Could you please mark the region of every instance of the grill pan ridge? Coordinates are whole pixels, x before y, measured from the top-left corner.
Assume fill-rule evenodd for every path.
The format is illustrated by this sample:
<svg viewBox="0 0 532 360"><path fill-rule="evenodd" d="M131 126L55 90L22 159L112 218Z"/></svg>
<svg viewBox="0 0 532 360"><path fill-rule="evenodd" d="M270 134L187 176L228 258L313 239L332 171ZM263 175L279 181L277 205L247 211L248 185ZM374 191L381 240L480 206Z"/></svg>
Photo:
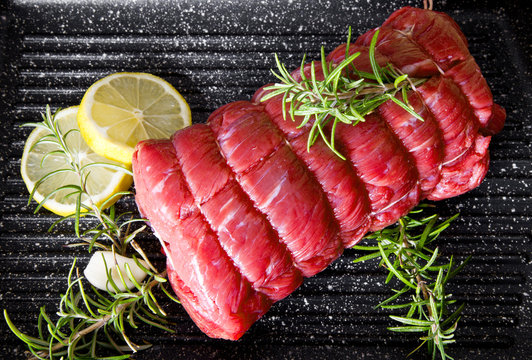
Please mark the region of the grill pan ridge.
<svg viewBox="0 0 532 360"><path fill-rule="evenodd" d="M39 307L45 305L49 313L54 313L61 293L65 290L67 273L75 256L82 269L90 257L85 250L63 247L74 240L71 228L65 224L50 234L46 231L56 218L45 210L34 216L34 203L27 205L28 193L19 174L20 158L29 129L19 127L25 122L38 120L47 103L54 109L78 104L89 84L115 71L146 71L165 78L181 92L191 106L194 122L204 122L210 113L224 103L249 98L258 87L273 80L274 52L291 68L296 68L305 52L309 59L318 59L321 45L328 52L345 40L348 26L352 26L355 37L378 25L393 11L403 6L422 6L422 1L339 1L237 0L219 2L210 0L153 1L101 0L6 0L0 3L0 109L2 126L0 145L0 306L25 333L35 334ZM456 335L458 342L449 352L457 359L527 359L532 351L532 283L532 107L531 72L530 5L523 0L500 5L496 1L472 0L463 5L462 1L435 1L435 10L447 12L458 22L468 39L471 51L493 91L494 99L509 112L504 130L492 139L490 171L481 186L465 195L436 203L439 214L450 215L460 211L461 217L437 240L441 251L460 260L473 254L470 264L453 281L449 290L457 300L468 302ZM145 339L155 346L132 357L136 359L350 359L402 359L417 346L417 336L394 334L385 329L393 324L386 311L372 309L390 293L384 282L385 272L373 263L352 264L352 260L361 254L347 249L344 255L323 272L305 281L303 286L286 299L278 303L237 342L210 339L201 333L179 306L164 303L177 334L142 327L132 339ZM3 318L0 322L0 359L23 359L25 347L9 330ZM140 239L159 268L165 265L153 236L145 235ZM135 209L132 200L120 203L123 208ZM425 359L424 349L411 358Z"/></svg>

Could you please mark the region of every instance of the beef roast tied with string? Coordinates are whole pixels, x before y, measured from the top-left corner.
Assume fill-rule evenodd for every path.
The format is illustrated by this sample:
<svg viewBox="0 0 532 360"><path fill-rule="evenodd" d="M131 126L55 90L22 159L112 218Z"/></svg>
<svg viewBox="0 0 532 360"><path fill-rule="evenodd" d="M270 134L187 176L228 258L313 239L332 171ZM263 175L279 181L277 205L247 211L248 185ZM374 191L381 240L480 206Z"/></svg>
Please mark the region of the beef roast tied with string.
<svg viewBox="0 0 532 360"><path fill-rule="evenodd" d="M133 159L136 199L140 212L146 217L164 246L170 283L184 307L201 330L212 337L236 340L276 302L293 292L305 278L320 272L342 254L343 249L354 245L368 232L384 228L406 214L423 199L440 200L459 195L478 186L487 172L489 159L488 145L492 136L502 129L506 112L494 102L489 88L468 48L467 41L457 25L448 15L434 11L405 7L393 13L380 28L375 53L376 60L382 66L390 63L409 76L429 79L408 93L409 104L425 121L418 119L389 99L357 125L338 124L336 131L336 147L347 159L343 160L334 154L324 142L318 141L307 151L308 126L298 127L298 123L283 118L283 103L280 95L261 102L268 90L259 89L250 101L239 101L222 106L209 117L207 124L197 124L176 132L170 140L149 140L138 143ZM370 30L349 46L348 53L361 52L354 64L361 70L371 72L368 50L375 30ZM336 65L346 58L345 43L330 53L326 60Z"/></svg>

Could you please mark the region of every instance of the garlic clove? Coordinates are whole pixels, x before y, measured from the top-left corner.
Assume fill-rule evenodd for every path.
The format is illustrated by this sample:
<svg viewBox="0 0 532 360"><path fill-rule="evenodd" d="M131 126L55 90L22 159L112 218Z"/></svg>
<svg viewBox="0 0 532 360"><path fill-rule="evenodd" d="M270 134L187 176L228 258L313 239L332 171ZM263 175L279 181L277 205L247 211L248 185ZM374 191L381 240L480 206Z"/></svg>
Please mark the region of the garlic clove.
<svg viewBox="0 0 532 360"><path fill-rule="evenodd" d="M113 251L96 251L93 255L84 271L85 278L94 286L101 290L107 290L115 292L114 288L109 282L106 272L106 265L111 274L112 279L120 291L124 291L126 290L118 272L119 268L128 289L134 288L134 283L130 280L128 271L126 269L125 264L128 264L134 278L139 284L143 281L147 274L138 266L133 258L126 257L112 252ZM147 264L143 260L139 260L140 263L147 268Z"/></svg>

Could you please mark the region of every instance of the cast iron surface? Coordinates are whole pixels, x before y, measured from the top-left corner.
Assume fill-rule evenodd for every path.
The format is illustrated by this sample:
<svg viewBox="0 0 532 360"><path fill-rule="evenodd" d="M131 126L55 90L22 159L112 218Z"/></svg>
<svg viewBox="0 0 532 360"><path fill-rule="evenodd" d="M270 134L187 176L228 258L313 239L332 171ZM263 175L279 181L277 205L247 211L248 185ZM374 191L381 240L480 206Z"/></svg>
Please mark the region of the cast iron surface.
<svg viewBox="0 0 532 360"><path fill-rule="evenodd" d="M422 6L421 1L290 1L286 0L244 1L187 0L183 1L69 0L3 1L0 5L0 235L0 308L6 309L16 324L26 332L34 333L39 306L45 305L50 313L56 312L59 295L65 290L66 276L75 256L83 267L89 259L86 252L62 247L73 239L71 228L65 226L50 234L46 230L56 217L46 211L33 215L34 204L26 205L28 194L19 175L20 158L29 129L18 126L26 121L37 121L46 103L55 108L78 104L86 88L99 78L116 71L146 71L163 77L180 90L192 107L194 122L203 122L216 107L234 100L248 99L259 86L274 80L268 70L274 66L274 51L292 68L297 66L304 52L315 59L322 44L328 52L344 41L349 24L357 35L381 24L390 13L404 5ZM525 1L499 5L494 1L436 1L435 9L448 12L460 25L469 40L471 50L493 90L495 100L507 109L508 117L504 130L491 140L491 169L481 186L468 194L435 204L441 214L463 214L438 242L444 254L456 254L460 260L471 253L474 258L450 288L455 297L468 303L457 334L459 342L450 351L459 359L526 359L531 355L531 340L532 167L532 95L530 85L530 7ZM351 264L357 253L348 249L343 257L323 272L307 281L298 291L274 306L238 343L211 339L202 334L178 305L166 304L171 320L175 322L176 335L143 328L138 334L155 345L149 350L135 355L135 359L313 359L332 358L403 359L417 344L416 337L392 334L385 329L392 324L386 312L373 310L373 306L390 294L383 282L386 274L372 263ZM0 359L23 359L24 346L0 320ZM141 239L159 266L165 264L154 238L148 235ZM121 207L134 208L132 202L123 202ZM424 349L413 358L425 358Z"/></svg>

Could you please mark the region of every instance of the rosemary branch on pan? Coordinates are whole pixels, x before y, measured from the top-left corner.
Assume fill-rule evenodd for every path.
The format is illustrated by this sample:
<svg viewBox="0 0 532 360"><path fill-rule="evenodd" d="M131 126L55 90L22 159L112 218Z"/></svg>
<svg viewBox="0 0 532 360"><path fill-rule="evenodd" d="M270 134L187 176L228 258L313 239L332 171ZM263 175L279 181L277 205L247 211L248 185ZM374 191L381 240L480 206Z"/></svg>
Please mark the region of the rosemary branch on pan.
<svg viewBox="0 0 532 360"><path fill-rule="evenodd" d="M372 73L360 71L356 68L356 60L360 55L360 51L349 56L349 50L351 39L351 29L349 29L344 60L338 64L326 61L325 50L321 47L321 69L316 69L315 61L310 65L311 77L307 77L304 72L306 56L303 57L300 68L301 81L297 81L288 71L285 65L275 56L278 73L272 70L272 72L281 82L265 88L271 91L261 99L265 101L276 96L282 95L283 111L283 116L286 120L287 106L291 120L296 121L297 117L301 118L299 128L310 122L312 126L308 137L307 150L321 137L326 144L336 155L345 160L345 157L335 148L335 135L336 127L339 122L351 125L355 125L364 121L364 117L369 114L386 101L391 100L420 121L424 121L410 106L407 95L408 91L423 83L426 79L412 79L391 64L381 67L375 59L375 49L379 33L378 29L372 38L369 49L369 57L372 69ZM318 80L317 71L322 71L324 79ZM326 127L332 122L330 132ZM402 94L402 101L395 95Z"/></svg>
<svg viewBox="0 0 532 360"><path fill-rule="evenodd" d="M80 242L69 246L87 245L89 252L96 248L107 250L124 255L130 255L136 265L148 275L142 282L136 281L130 266L115 266L113 271L118 271L118 280L112 278L112 264L105 263L105 272L107 276L107 291L98 290L92 285L87 288L74 260L68 276L65 293L61 296L57 312L51 316L42 306L38 319L38 336L30 336L19 330L4 309L4 316L9 328L28 346L28 359L89 359L102 358L102 348L105 352L106 359L124 359L129 357L130 353L149 347L147 343L139 345L133 342L128 335L129 330L137 328L142 323L173 332L167 325L166 314L158 302L157 295L164 294L173 301L178 301L166 289L166 271L158 272L135 239L137 235L145 229L145 225L133 229L137 223L146 221L135 217L131 212L118 213L114 205L105 210L106 202L97 207L84 185L92 167L102 166L129 171L108 163L93 163L88 167L82 165L69 147L66 138L68 134L62 133L48 106L41 122L27 125L46 129L51 133L40 140L54 143L59 150L54 150L54 155L60 152L69 160L65 168L45 175L37 182L30 196L30 202L38 185L54 176L58 176L68 170L79 175L80 184L66 184L55 191L69 190L76 199L76 212L60 218L51 225L50 231L59 223L69 220L74 220L74 230ZM96 220L97 224L92 227L95 221L81 222L82 217ZM132 282L134 286L130 291L125 280ZM114 195L131 195L131 192L122 192ZM42 207L47 197L37 207L36 212Z"/></svg>
<svg viewBox="0 0 532 360"><path fill-rule="evenodd" d="M149 276L142 284L136 283L134 291L114 292L103 293L91 286L92 294L88 293L83 284L83 278L79 275L75 260L68 275L68 286L66 292L61 297L56 322L46 311L45 306L41 307L38 322L38 337L28 335L21 332L13 323L4 309L4 315L9 327L21 340L25 342L30 352L28 359L49 359L65 357L69 359L94 359L102 357L101 348L112 349L120 355L105 357L107 359L124 359L131 356L127 353L149 348L149 344L136 345L128 336L128 328L137 328L140 322L172 332L167 326L166 314L157 301L153 291L159 288L169 295L162 285L166 282L165 273L155 273L144 267ZM111 276L107 277L113 288L118 288ZM125 278L127 274L121 274L121 278ZM132 275L128 278L134 279Z"/></svg>
<svg viewBox="0 0 532 360"><path fill-rule="evenodd" d="M450 313L449 306L456 303L445 290L447 283L464 267L471 257L467 258L458 265L451 255L450 262L442 264L439 255L439 247L432 249L429 246L449 225L459 214L440 222L438 215L424 216L422 205L399 220L397 226L389 227L371 234L365 238L376 241L376 246L354 246L355 249L372 252L369 254L358 258L353 261L358 262L379 258L379 266L385 267L389 271L386 281L386 285L395 278L402 287L398 289L393 289L394 295L378 304L376 308L407 311L403 316L389 315L394 320L402 324L388 329L395 332L418 332L426 334L419 339L423 342L412 353L427 343L428 351L434 360L439 353L442 360L453 359L447 353L447 345L454 342L454 333L457 327L460 315L466 304L461 304L454 312Z"/></svg>

